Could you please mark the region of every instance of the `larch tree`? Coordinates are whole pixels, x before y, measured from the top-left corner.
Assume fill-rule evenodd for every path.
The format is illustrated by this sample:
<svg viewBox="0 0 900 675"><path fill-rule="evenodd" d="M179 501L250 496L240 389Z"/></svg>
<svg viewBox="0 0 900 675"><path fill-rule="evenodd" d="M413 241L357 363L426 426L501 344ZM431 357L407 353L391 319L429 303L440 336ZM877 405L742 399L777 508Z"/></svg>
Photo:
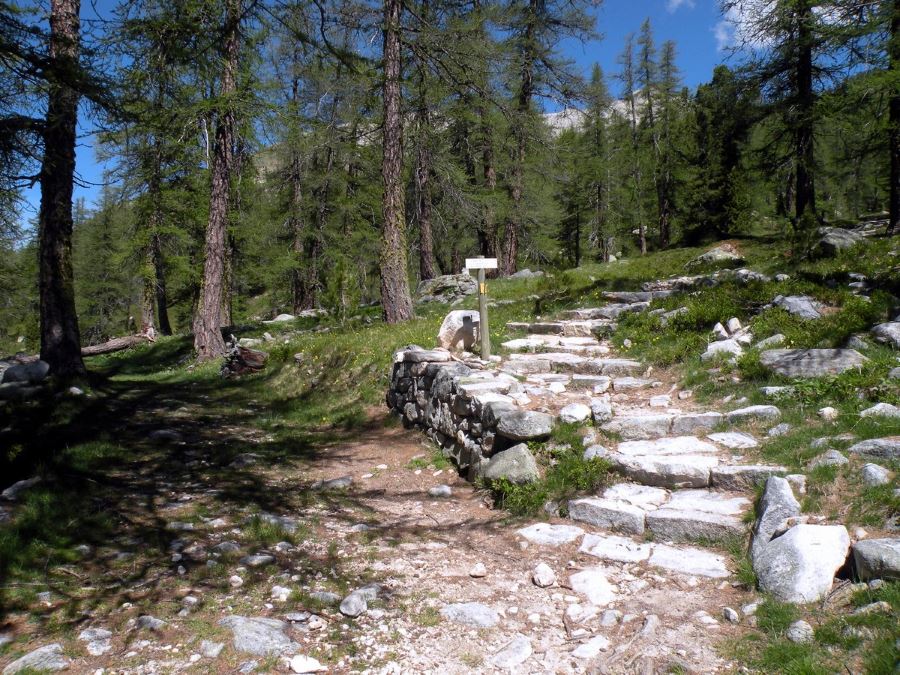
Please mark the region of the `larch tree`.
<svg viewBox="0 0 900 675"><path fill-rule="evenodd" d="M80 0L51 0L50 23L49 66L53 74L49 84L46 120L43 129L43 157L40 173L41 197L39 211L39 241L41 358L48 363L53 374L63 377L79 376L86 372L81 353L81 343L75 304L72 259L72 233L73 229L72 200L74 182L76 134L79 94L70 83L79 79L80 27Z"/></svg>
<svg viewBox="0 0 900 675"><path fill-rule="evenodd" d="M204 256L204 268L199 300L193 320L194 346L199 361L209 360L225 354L225 344L221 333L222 309L225 287L226 242L230 191L234 170L236 125L234 99L237 88L238 60L240 51L240 33L241 13L240 0L226 0L219 107L217 114L214 149L212 161L209 216L206 230Z"/></svg>
<svg viewBox="0 0 900 675"><path fill-rule="evenodd" d="M618 76L623 88L622 93L627 109L627 116L629 125L631 145L630 150L630 176L632 200L632 206L636 212L640 254L644 256L647 252L647 238L643 207L643 184L640 152L637 77L634 53L634 38L630 33L626 38L625 46L618 60L621 70Z"/></svg>
<svg viewBox="0 0 900 675"><path fill-rule="evenodd" d="M816 203L816 129L819 112L817 104L823 83L843 65L836 55L828 21L835 3L824 0L721 0L722 11L735 22L735 38L746 53L746 73L752 85L758 86L770 107L779 114L790 137L790 156L793 180L793 214L791 220L796 238L805 239L814 228L820 217Z"/></svg>
<svg viewBox="0 0 900 675"><path fill-rule="evenodd" d="M609 118L610 99L602 69L598 64L594 64L586 94L587 104L587 118L585 127L587 147L585 155L585 169L588 175L587 186L587 197L591 213L590 226L590 239L600 252L600 262L609 262L614 238L608 215L609 188L611 182L608 150Z"/></svg>
<svg viewBox="0 0 900 675"><path fill-rule="evenodd" d="M410 292L407 268L407 251L404 186L403 181L403 133L401 79L401 24L402 0L383 0L383 80L382 93L383 99L382 146L382 232L380 254L381 294L382 312L385 322L391 324L408 320L413 317L413 306Z"/></svg>
<svg viewBox="0 0 900 675"><path fill-rule="evenodd" d="M658 118L659 131L656 135L657 153L656 185L657 191L659 244L660 248L666 248L671 244L673 214L675 210L674 200L675 194L675 156L674 127L678 113L676 109L679 78L676 60L675 42L665 41L662 46L659 68L659 79L657 84L659 105Z"/></svg>
<svg viewBox="0 0 900 675"><path fill-rule="evenodd" d="M636 82L640 96L641 127L645 133L649 147L652 169L653 191L656 195L656 209L660 241L663 237L663 196L660 190L660 163L659 128L657 116L658 111L655 106L656 90L659 68L656 56L656 46L653 40L653 31L648 17L641 26L637 41L638 48ZM642 235L641 253L647 253L646 233Z"/></svg>
<svg viewBox="0 0 900 675"><path fill-rule="evenodd" d="M594 35L594 19L587 9L600 6L600 0L510 0L507 8L511 67L516 74L510 123L513 146L508 187L511 203L504 229L499 266L500 275L509 275L517 271L519 243L525 223L524 201L525 167L529 149L529 134L534 122L533 102L537 95L553 95L559 100L565 101L573 98L579 83L568 62L560 58L557 52L561 41L567 38L586 40Z"/></svg>
<svg viewBox="0 0 900 675"><path fill-rule="evenodd" d="M887 16L888 33L887 48L887 89L889 93L889 148L890 164L889 187L889 219L887 231L890 235L900 230L900 0L884 3Z"/></svg>

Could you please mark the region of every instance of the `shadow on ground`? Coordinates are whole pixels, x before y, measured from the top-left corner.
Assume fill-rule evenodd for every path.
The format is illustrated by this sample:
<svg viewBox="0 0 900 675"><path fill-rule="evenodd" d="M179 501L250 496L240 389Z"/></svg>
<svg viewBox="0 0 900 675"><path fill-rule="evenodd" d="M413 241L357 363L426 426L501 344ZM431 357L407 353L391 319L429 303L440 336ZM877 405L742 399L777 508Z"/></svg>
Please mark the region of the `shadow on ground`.
<svg viewBox="0 0 900 675"><path fill-rule="evenodd" d="M228 575L240 556L265 550L285 559L272 545L282 540L298 544L289 559L277 560L311 580L326 570L337 588L358 583L326 547L302 545L317 517L327 513L330 521L354 524L365 512L374 526L370 532L394 544L427 536L432 540L449 539L460 527L492 529L497 521L443 523L436 519L427 529L418 520L384 519L366 504L385 496L380 491L316 489L310 473L325 460L332 466L350 462L357 441L390 432L384 415L344 415L342 425L284 427L281 416L315 402L316 387L303 388L300 395L282 398L274 393L278 367L246 379L227 380L214 376L194 379L149 377L163 369L179 366L189 354L190 344L173 340L157 350L138 351L90 374L91 397L56 395L2 414L3 483L38 474L45 479L7 509L15 517L0 525L0 624L27 616L32 631L55 626L74 627L91 616L131 602L149 612L165 613L160 607L179 608L175 587L204 586L228 592ZM226 534L223 540L238 539L240 551L208 565L208 549L195 556L181 554L199 540L209 549L210 522L222 517L241 534ZM266 582L270 574L249 572L246 588ZM46 603L36 594L50 590L52 599ZM424 489L409 498L427 499ZM268 391L268 397L253 398L260 391ZM288 520L269 520L268 513Z"/></svg>

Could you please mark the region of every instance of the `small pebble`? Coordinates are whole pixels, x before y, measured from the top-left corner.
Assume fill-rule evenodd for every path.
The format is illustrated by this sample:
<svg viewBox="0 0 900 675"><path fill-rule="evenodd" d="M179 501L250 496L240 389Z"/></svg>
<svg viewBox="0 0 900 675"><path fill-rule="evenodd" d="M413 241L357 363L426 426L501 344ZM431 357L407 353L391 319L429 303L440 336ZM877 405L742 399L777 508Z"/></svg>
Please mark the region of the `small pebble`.
<svg viewBox="0 0 900 675"><path fill-rule="evenodd" d="M482 578L487 576L487 570L486 566L482 562L478 562L471 568L469 572L469 576L476 578Z"/></svg>

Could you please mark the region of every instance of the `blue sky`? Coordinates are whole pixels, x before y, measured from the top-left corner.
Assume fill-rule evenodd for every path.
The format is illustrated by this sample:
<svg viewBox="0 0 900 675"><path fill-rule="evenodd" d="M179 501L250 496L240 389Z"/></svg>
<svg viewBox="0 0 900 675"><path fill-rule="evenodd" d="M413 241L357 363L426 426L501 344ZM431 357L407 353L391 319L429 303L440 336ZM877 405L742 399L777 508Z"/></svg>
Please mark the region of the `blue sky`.
<svg viewBox="0 0 900 675"><path fill-rule="evenodd" d="M587 73L595 62L600 64L609 79L617 72L617 59L622 50L626 36L630 33L637 33L644 19L650 17L657 45L666 40L675 40L677 47L677 61L684 84L692 89L699 84L709 80L714 66L724 60L725 54L721 49L721 19L716 0L605 0L604 6L595 11L598 31L603 35L602 39L585 44L570 40L562 45L562 52ZM75 198L84 197L89 208L95 206L99 197L104 168L96 159L91 125L89 120L82 120L77 155L77 170L80 178L89 185L76 187ZM82 3L82 16L85 21L96 17L95 9L103 15L115 4L114 0ZM27 207L22 215L26 222L35 218L40 189L36 187L26 193ZM610 92L614 95L620 94L618 82L609 81Z"/></svg>

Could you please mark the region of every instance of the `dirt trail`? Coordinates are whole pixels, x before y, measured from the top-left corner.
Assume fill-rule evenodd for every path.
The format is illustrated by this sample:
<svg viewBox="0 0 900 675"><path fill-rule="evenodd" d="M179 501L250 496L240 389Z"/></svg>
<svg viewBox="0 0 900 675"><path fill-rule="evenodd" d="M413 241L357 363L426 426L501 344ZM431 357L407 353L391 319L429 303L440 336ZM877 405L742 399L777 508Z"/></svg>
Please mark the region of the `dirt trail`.
<svg viewBox="0 0 900 675"><path fill-rule="evenodd" d="M327 479L350 474L355 482L348 492L359 500L350 511L322 524L333 532L347 537L340 551L361 574L374 574L390 591L382 613L362 618L354 632L363 644L372 639L365 658L384 663L372 672L493 672L492 660L515 635L529 638L533 655L510 669L515 672L668 672L679 667L688 672L713 672L730 666L716 654L716 644L739 630L721 620L723 606L739 607L751 598L725 581L666 573L640 564L603 564L578 551L578 541L554 547L528 542L516 532L535 521L515 521L486 505L488 500L450 470L410 469L411 460L424 456L427 448L418 432L389 428L340 449L340 459L319 465L316 477ZM500 621L494 628L471 628L438 618L441 609L450 603L480 602L497 611ZM569 576L585 569L602 570L614 599L595 609L570 586ZM608 638L609 646L592 658L574 658L570 653L599 635ZM532 582L532 572L539 563L545 563L556 573L557 584L541 589ZM374 527L361 537L348 534L353 513L367 513L363 520ZM430 498L428 488L447 483L454 493L448 498ZM554 518L555 523L571 527L571 522Z"/></svg>
<svg viewBox="0 0 900 675"><path fill-rule="evenodd" d="M189 390L158 398L135 391L109 434L148 439L157 452L138 453L85 493L97 509L115 514L120 523L114 539L92 546L84 561L68 567L84 584L76 593L93 599L65 623L63 634L43 626L57 624L69 600L57 593L28 612L9 616L0 633L15 637L15 650L0 658L0 667L29 651L59 642L73 673L177 673L290 672L287 656L248 653L265 641L256 635L240 649L222 619L236 616L279 620L274 630L288 643L281 652L316 657L332 672L409 673L618 673L714 672L732 669L716 648L745 629L722 619L723 606L739 608L754 598L731 581L673 573L641 562L608 562L578 551L591 526L556 518L516 521L449 468L428 467L433 448L419 431L402 429L381 407L368 410L366 422L348 433L324 428L285 450L253 422L262 413L252 401L223 426L200 393ZM342 597L373 582L380 585L359 617L346 618L333 603L310 599L317 592L333 592ZM570 534L563 543L544 545L519 534L537 522L551 523L550 534ZM550 587L538 587L531 577L542 562L556 578ZM476 603L476 619L448 615L458 603ZM83 630L110 631L106 641L92 647ZM353 483L332 490L317 483L346 477ZM248 449L233 463L234 451L215 455L224 444ZM449 485L450 496L431 496L429 489ZM636 390L628 395L636 402L650 393ZM246 556L270 556L258 566ZM274 531L264 531L269 520L278 524ZM146 616L166 622L156 626Z"/></svg>

